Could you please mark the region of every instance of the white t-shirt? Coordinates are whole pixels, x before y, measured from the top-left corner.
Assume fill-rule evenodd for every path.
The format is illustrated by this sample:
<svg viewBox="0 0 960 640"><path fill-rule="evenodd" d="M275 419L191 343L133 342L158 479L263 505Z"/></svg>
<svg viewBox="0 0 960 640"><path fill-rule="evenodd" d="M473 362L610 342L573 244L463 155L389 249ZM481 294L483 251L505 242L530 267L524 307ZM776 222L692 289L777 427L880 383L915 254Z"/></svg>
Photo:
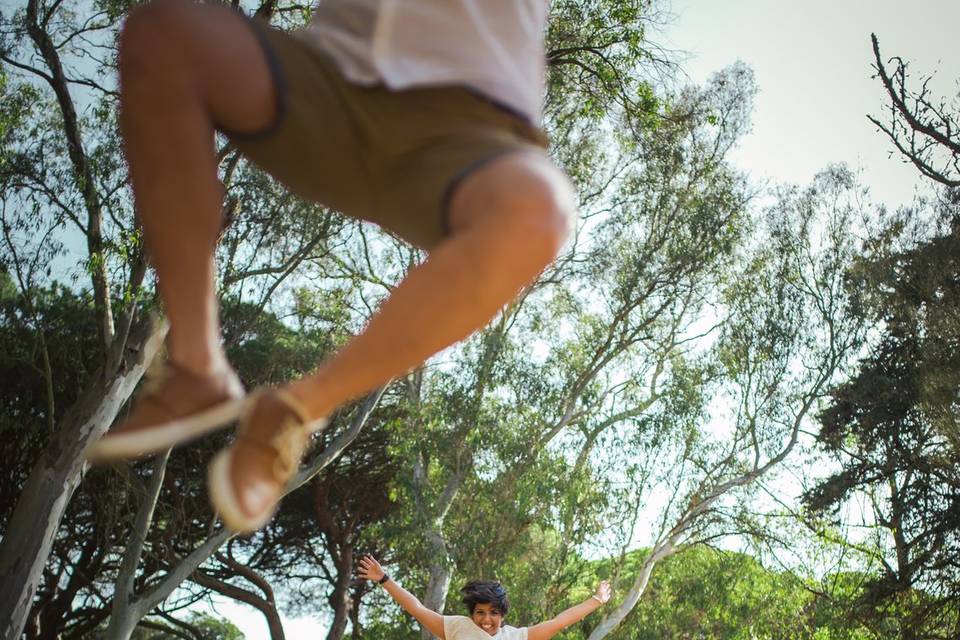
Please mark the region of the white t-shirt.
<svg viewBox="0 0 960 640"><path fill-rule="evenodd" d="M549 0L320 0L311 25L301 33L333 59L347 79L358 84L369 85L381 83L392 89L432 85L461 85L470 87L525 116L534 124L540 122L546 69L544 38Z"/></svg>
<svg viewBox="0 0 960 640"><path fill-rule="evenodd" d="M518 628L507 625L502 626L496 635L491 636L474 623L469 617L461 616L443 616L445 640L491 640L491 638L498 640L527 640L528 634L526 627Z"/></svg>

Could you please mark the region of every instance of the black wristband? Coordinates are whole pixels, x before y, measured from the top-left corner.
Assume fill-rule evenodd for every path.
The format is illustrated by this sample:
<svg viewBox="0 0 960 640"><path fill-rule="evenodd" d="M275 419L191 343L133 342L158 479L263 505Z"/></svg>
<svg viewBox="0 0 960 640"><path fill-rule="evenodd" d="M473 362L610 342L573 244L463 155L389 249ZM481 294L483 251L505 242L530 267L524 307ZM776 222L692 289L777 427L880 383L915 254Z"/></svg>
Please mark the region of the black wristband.
<svg viewBox="0 0 960 640"><path fill-rule="evenodd" d="M383 573L385 574L378 580L377 579L377 584L383 585L381 584L383 584L390 579L390 577L387 573Z"/></svg>

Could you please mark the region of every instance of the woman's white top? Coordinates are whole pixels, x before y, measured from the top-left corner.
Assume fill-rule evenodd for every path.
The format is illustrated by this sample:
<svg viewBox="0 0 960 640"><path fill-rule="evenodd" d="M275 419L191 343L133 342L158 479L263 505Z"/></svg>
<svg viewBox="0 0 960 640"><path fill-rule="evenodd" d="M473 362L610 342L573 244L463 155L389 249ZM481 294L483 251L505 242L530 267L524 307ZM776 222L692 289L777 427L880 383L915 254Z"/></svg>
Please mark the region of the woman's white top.
<svg viewBox="0 0 960 640"><path fill-rule="evenodd" d="M528 635L526 627L518 628L507 625L502 625L497 634L493 636L484 631L469 618L464 616L443 616L445 640L527 640Z"/></svg>
<svg viewBox="0 0 960 640"><path fill-rule="evenodd" d="M333 59L348 80L363 85L383 84L392 89L434 85L465 85L524 115L534 124L540 121L546 68L544 40L549 0L320 0L311 24L303 33Z"/></svg>

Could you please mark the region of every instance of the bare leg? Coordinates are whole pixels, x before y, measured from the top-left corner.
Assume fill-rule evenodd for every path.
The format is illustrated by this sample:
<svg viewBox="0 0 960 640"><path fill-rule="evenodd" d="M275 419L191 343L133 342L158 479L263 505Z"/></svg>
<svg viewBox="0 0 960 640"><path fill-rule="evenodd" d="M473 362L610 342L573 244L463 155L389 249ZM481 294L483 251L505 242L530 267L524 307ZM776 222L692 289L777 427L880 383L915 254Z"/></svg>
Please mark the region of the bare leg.
<svg viewBox="0 0 960 640"><path fill-rule="evenodd" d="M567 234L574 205L572 191L565 177L547 159L531 154L514 154L494 161L468 177L458 189L450 206L452 235L432 252L426 262L412 271L383 304L364 331L310 376L287 388L312 417L324 416L347 400L417 366L428 357L483 327L492 317L551 262Z"/></svg>
<svg viewBox="0 0 960 640"><path fill-rule="evenodd" d="M222 223L222 188L218 180L214 146L214 123L234 131L253 132L267 128L275 116L276 105L272 79L262 50L250 28L239 15L225 7L167 0L144 6L131 14L124 28L121 44L121 124L139 221L143 228L145 242L159 278L159 289L170 324L167 346L172 362L201 375L229 369L220 346L220 331L215 290L214 251Z"/></svg>
<svg viewBox="0 0 960 640"><path fill-rule="evenodd" d="M218 180L214 146L214 123L239 132L258 132L271 124L276 115L276 98L265 55L251 29L238 14L222 6L196 4L179 0L164 0L133 10L124 27L120 50L121 90L121 123L137 213L147 248L158 273L159 289L171 327L167 341L170 365L160 383L139 394L127 418L86 451L88 461L99 462L142 456L200 436L234 418L242 410L244 390L222 351L215 287L214 253L222 222L222 189Z"/></svg>
<svg viewBox="0 0 960 640"><path fill-rule="evenodd" d="M252 532L268 521L287 482L294 474L308 438L306 426L346 401L422 363L426 358L483 326L554 258L568 231L574 201L567 181L547 159L533 154L516 154L499 159L469 176L458 189L451 204L452 235L432 252L426 262L411 272L384 303L363 331L311 376L260 397L240 425L235 443L215 457L208 468L208 484L212 501L226 523L233 529Z"/></svg>
<svg viewBox="0 0 960 640"><path fill-rule="evenodd" d="M171 326L168 347L172 360L194 372L205 373L228 367L220 346L219 322L214 287L214 251L222 220L222 191L217 179L213 143L214 122L232 131L258 131L268 126L277 114L272 81L260 44L242 18L224 7L166 0L135 10L125 26L121 50L122 126L138 212L147 246L157 270L161 294ZM517 154L496 160L464 180L451 203L452 236L433 251L427 262L414 270L387 300L365 330L311 376L289 387L312 415L324 415L351 398L406 371L443 348L467 336L483 325L553 258L565 236L573 203L567 180L547 160L532 154Z"/></svg>

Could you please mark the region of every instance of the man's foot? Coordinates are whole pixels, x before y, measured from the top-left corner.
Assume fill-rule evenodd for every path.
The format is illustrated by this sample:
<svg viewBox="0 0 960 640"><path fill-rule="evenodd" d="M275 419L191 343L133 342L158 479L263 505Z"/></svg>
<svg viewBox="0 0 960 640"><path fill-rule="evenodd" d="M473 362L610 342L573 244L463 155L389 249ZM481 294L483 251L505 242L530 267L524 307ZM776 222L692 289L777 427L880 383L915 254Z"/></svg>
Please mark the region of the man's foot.
<svg viewBox="0 0 960 640"><path fill-rule="evenodd" d="M238 428L235 442L216 456L208 467L208 484L212 504L227 526L236 531L245 533L255 531L267 523L274 513L276 506L288 483L296 473L312 433L321 430L326 424L325 420L312 420L296 399L286 392L278 390L263 390L252 397Z"/></svg>
<svg viewBox="0 0 960 640"><path fill-rule="evenodd" d="M215 430L235 419L240 413L244 404L244 389L233 371L227 369L220 373L207 376L196 374L173 363L166 363L158 377L149 379L137 398L127 419L114 427L87 450L86 457L93 464L136 458L164 450Z"/></svg>

